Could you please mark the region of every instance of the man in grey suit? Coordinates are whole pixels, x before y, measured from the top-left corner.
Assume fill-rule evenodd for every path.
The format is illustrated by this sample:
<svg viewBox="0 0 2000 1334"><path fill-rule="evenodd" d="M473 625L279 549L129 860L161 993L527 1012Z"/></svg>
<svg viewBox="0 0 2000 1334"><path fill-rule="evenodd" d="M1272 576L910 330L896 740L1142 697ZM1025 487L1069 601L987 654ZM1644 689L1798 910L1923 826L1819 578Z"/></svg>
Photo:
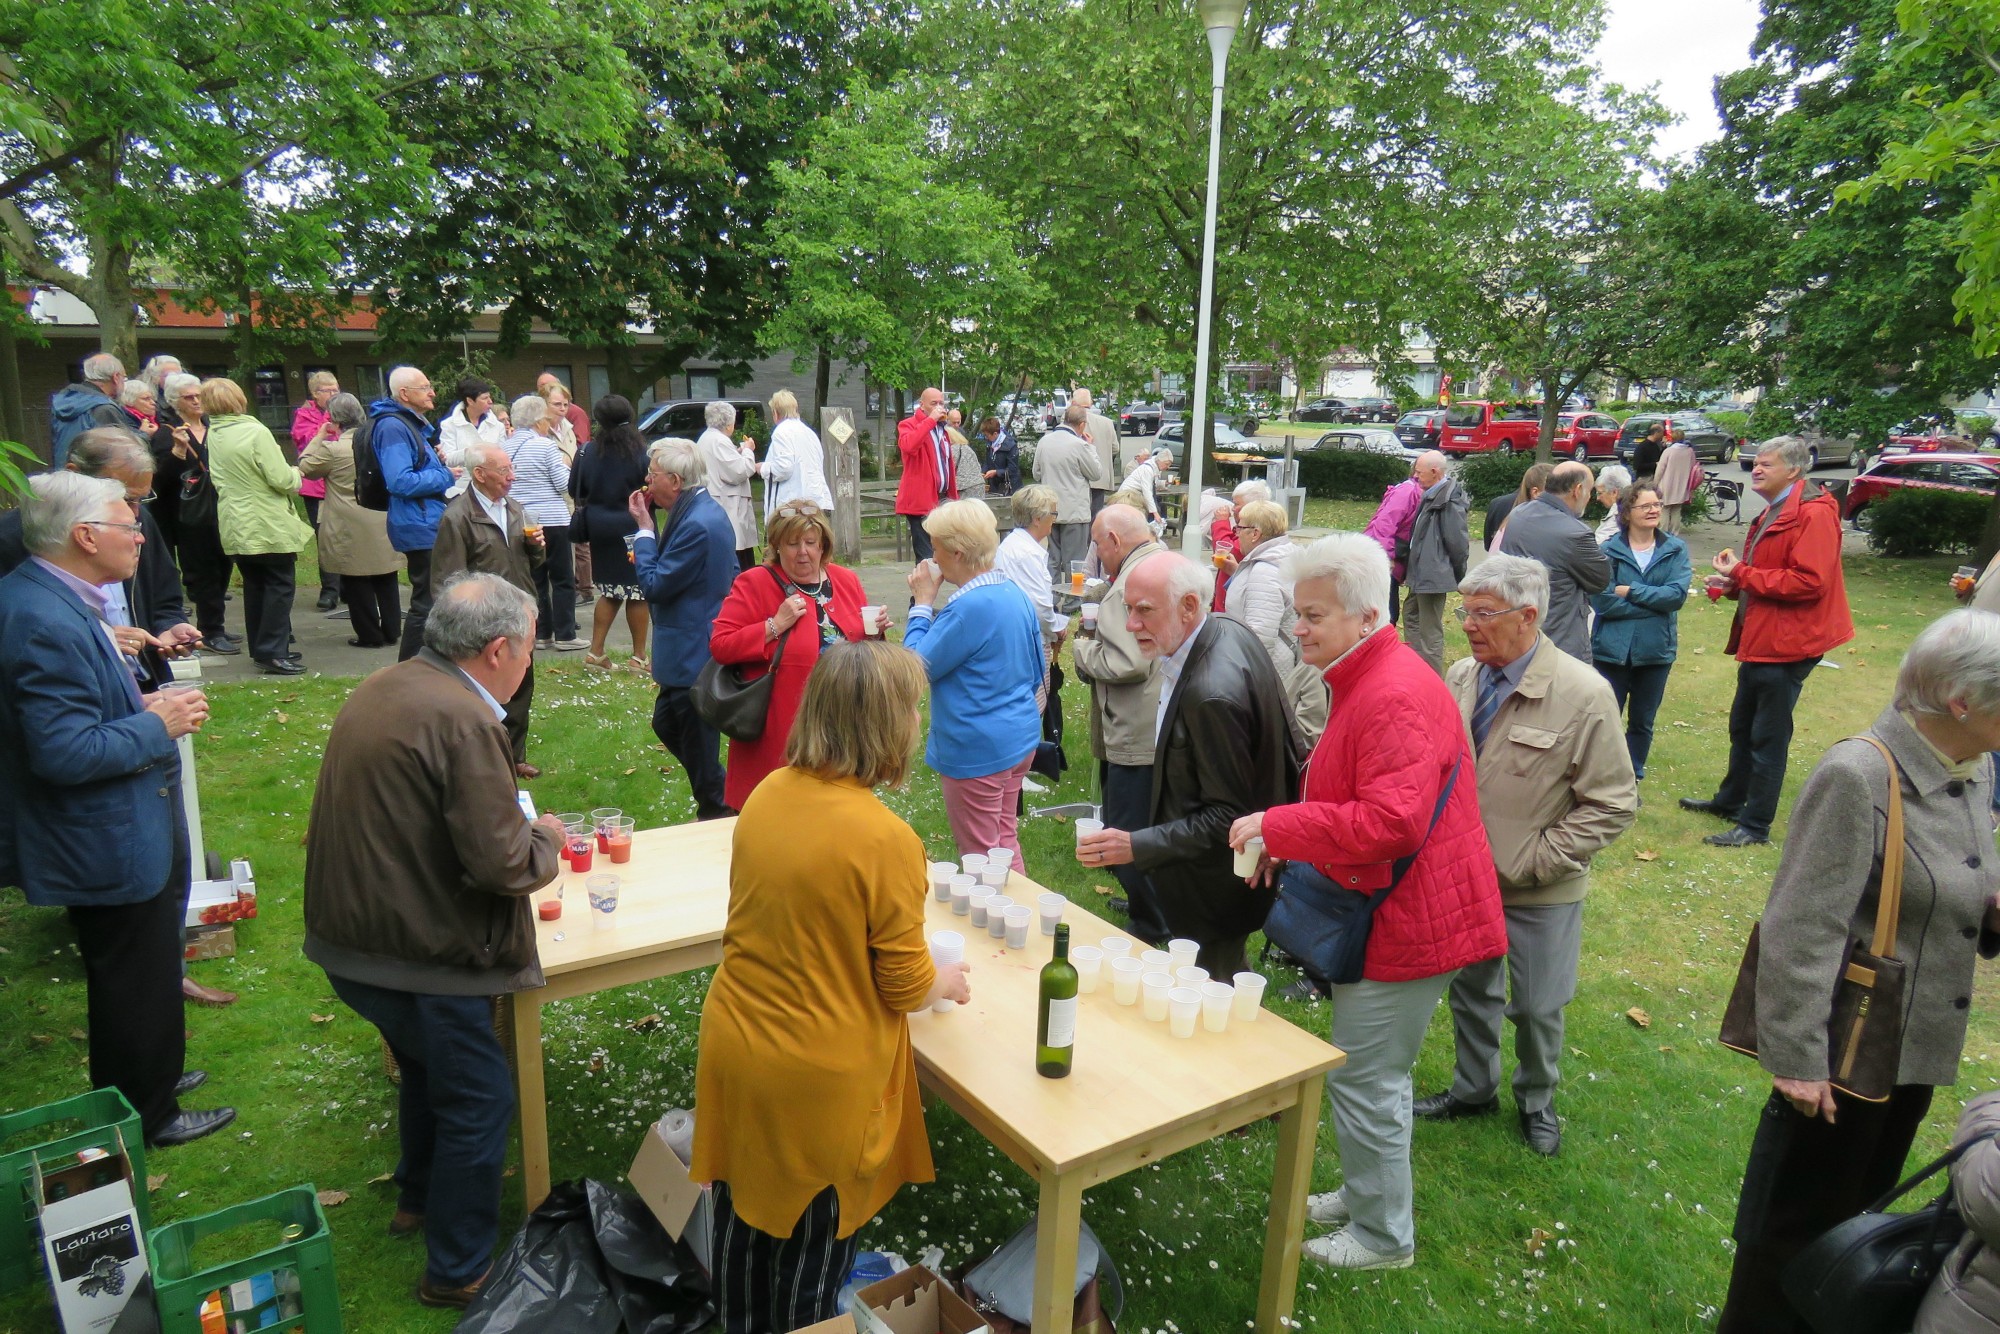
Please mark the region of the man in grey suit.
<svg viewBox="0 0 2000 1334"><path fill-rule="evenodd" d="M1064 425L1042 436L1036 447L1032 468L1035 479L1056 491L1059 512L1047 546L1058 609L1073 609L1076 600L1071 594L1071 562L1087 558L1090 524L1093 514L1092 491L1100 492L1108 484L1095 446L1082 436L1090 412L1074 400L1064 413Z"/></svg>
<svg viewBox="0 0 2000 1334"><path fill-rule="evenodd" d="M1097 450L1103 481L1090 489L1090 515L1093 520L1102 508L1111 489L1122 475L1117 454L1120 439L1116 423L1095 409L1093 395L1088 388L1079 388L1072 392L1071 402L1086 409L1085 436Z"/></svg>
<svg viewBox="0 0 2000 1334"><path fill-rule="evenodd" d="M1580 462L1565 462L1552 471L1547 488L1537 498L1517 507L1508 519L1499 550L1504 554L1530 557L1547 567L1549 579L1549 606L1544 632L1559 649L1580 661L1591 662L1588 596L1610 585L1610 565L1590 529L1579 517L1587 505L1594 479L1588 467Z"/></svg>

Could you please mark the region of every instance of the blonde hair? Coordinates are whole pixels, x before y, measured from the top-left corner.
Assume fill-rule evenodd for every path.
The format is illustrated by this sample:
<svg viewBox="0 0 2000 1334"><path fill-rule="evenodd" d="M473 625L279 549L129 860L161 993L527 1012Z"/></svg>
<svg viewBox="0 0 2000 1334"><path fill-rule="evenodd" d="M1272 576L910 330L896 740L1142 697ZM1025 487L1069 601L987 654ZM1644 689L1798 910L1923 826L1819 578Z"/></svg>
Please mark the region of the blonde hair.
<svg viewBox="0 0 2000 1334"><path fill-rule="evenodd" d="M769 401L768 405L774 418L779 419L795 418L799 416L799 408L796 396L791 390L780 389L773 394Z"/></svg>
<svg viewBox="0 0 2000 1334"><path fill-rule="evenodd" d="M928 683L923 661L911 650L878 639L832 645L822 652L810 676L786 746L786 764L827 780L858 780L871 787L900 785L908 775L923 730L919 711Z"/></svg>
<svg viewBox="0 0 2000 1334"><path fill-rule="evenodd" d="M248 411L247 399L241 387L232 380L222 377L215 377L203 381L200 386L199 393L204 412L211 417L219 415L244 414Z"/></svg>
<svg viewBox="0 0 2000 1334"><path fill-rule="evenodd" d="M1238 526L1255 527L1265 540L1281 536L1288 532L1288 516L1282 507L1269 500L1260 500L1247 503L1238 510L1236 516Z"/></svg>
<svg viewBox="0 0 2000 1334"><path fill-rule="evenodd" d="M773 510L766 524L765 535L770 564L778 564L780 545L802 540L809 530L819 533L822 559L831 560L834 537L830 522L825 513L816 503L808 500L794 500L783 503Z"/></svg>
<svg viewBox="0 0 2000 1334"><path fill-rule="evenodd" d="M314 392L323 387L338 386L338 377L333 372L324 370L317 370L307 376L306 385L309 393Z"/></svg>
<svg viewBox="0 0 2000 1334"><path fill-rule="evenodd" d="M998 544L997 524L990 508L981 501L959 500L940 505L926 517L923 527L935 544L947 548L982 572L991 567L996 556Z"/></svg>

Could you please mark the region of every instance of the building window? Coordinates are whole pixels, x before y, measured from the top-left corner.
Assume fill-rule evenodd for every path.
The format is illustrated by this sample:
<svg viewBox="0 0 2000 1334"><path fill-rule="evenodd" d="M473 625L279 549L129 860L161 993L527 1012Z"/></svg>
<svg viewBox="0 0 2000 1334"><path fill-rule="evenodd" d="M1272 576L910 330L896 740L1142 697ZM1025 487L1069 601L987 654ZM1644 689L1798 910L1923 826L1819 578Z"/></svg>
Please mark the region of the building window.
<svg viewBox="0 0 2000 1334"><path fill-rule="evenodd" d="M585 406L594 405L596 401L608 395L610 391L608 368L599 364L587 367L587 374L590 391L590 404Z"/></svg>
<svg viewBox="0 0 2000 1334"><path fill-rule="evenodd" d="M364 403L389 396L381 365L377 364L359 364L354 367L355 386L353 391Z"/></svg>
<svg viewBox="0 0 2000 1334"><path fill-rule="evenodd" d="M542 374L555 377L574 396L573 374L571 365L566 364L556 365L552 364L543 366Z"/></svg>
<svg viewBox="0 0 2000 1334"><path fill-rule="evenodd" d="M712 400L722 397L719 376L715 371L690 371L687 375L687 397L695 399Z"/></svg>

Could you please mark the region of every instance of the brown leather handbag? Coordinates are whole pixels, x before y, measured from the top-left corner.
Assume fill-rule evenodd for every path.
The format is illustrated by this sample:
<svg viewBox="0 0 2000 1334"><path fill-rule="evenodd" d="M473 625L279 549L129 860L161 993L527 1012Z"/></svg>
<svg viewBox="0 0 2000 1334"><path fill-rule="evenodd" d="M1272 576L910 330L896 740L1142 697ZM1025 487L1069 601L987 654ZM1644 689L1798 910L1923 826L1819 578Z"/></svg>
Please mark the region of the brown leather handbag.
<svg viewBox="0 0 2000 1334"><path fill-rule="evenodd" d="M1866 741L1880 751L1888 766L1888 803L1876 919L1872 939L1867 948L1852 939L1836 985L1828 1031L1829 1079L1837 1089L1868 1102L1886 1102L1895 1084L1899 1067L1906 966L1895 955L1902 886L1905 840L1899 769L1886 746L1872 735L1847 738ZM1758 1052L1756 998L1761 924L1752 928L1735 987L1724 1014L1719 1037L1721 1044L1755 1058Z"/></svg>

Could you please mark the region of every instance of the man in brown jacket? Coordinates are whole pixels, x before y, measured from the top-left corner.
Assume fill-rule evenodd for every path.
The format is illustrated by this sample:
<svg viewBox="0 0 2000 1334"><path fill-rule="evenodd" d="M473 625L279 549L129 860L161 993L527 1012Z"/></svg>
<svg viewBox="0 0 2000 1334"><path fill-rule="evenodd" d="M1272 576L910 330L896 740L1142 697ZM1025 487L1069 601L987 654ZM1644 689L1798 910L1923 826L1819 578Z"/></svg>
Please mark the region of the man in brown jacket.
<svg viewBox="0 0 2000 1334"><path fill-rule="evenodd" d="M493 1030L492 996L542 985L529 894L556 878L564 830L552 815L529 822L518 805L501 704L521 681L533 651L536 601L493 574L472 574L444 585L428 618L419 655L368 677L351 695L332 725L313 802L307 838L304 954L324 970L340 999L378 1028L400 1065L398 1207L389 1229L395 1235L424 1231L429 1259L416 1294L425 1305L463 1307L477 1294L497 1239L501 1180L515 1105L506 1056Z"/></svg>
<svg viewBox="0 0 2000 1334"><path fill-rule="evenodd" d="M515 477L511 459L498 445L478 444L466 447L464 457L471 485L448 503L439 524L432 555L432 578L437 585L459 574L471 572L495 574L533 597L533 570L545 560L546 543L539 525L530 523L521 505L507 496ZM528 725L534 687L532 659L517 691L506 703L505 722L517 775L532 780L542 772L526 760Z"/></svg>
<svg viewBox="0 0 2000 1334"><path fill-rule="evenodd" d="M1473 657L1453 663L1445 675L1470 732L1476 754L1479 802L1501 888L1508 935L1506 957L1462 968L1450 987L1457 1065L1451 1090L1416 1101L1417 1117L1447 1120L1497 1111L1502 1016L1514 1023L1517 1066L1512 1085L1524 1139L1535 1152L1551 1156L1560 1151L1560 1126L1552 1106L1564 1036L1564 1009L1574 995L1580 954L1582 912L1591 858L1630 827L1637 809L1636 783L1611 687L1590 666L1565 654L1540 629L1549 605L1548 570L1533 558L1495 554L1471 570L1460 583L1461 611Z"/></svg>

